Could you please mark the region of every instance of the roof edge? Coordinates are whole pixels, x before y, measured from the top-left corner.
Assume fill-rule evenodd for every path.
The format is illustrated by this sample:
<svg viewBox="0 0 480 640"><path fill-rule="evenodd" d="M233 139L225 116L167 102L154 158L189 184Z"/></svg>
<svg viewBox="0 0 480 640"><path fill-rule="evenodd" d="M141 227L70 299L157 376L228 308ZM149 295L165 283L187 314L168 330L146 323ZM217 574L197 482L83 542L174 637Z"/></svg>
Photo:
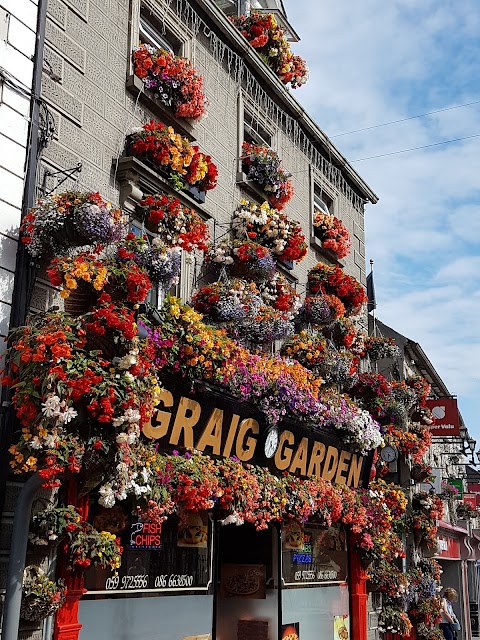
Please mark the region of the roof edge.
<svg viewBox="0 0 480 640"><path fill-rule="evenodd" d="M243 56L265 80L269 82L274 92L290 110L303 126L314 140L324 145L343 171L362 193L366 200L374 204L378 203L379 197L351 165L312 118L307 113L296 99L288 91L273 72L269 69L255 50L242 35L230 22L222 10L217 7L213 0L193 0L193 4L206 12L220 30Z"/></svg>

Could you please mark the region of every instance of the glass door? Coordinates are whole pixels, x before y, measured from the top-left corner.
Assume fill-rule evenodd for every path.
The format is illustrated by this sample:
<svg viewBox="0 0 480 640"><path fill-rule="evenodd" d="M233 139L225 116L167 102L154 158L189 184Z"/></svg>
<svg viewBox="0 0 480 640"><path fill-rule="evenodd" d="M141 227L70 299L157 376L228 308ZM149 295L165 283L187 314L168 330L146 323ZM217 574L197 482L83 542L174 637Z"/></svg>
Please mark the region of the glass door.
<svg viewBox="0 0 480 640"><path fill-rule="evenodd" d="M266 530L256 531L253 525L246 524L239 526L231 525L219 526L218 539L218 579L216 599L216 640L249 640L253 637L257 640L278 640L279 616L279 564L277 560L278 548L278 530L272 526Z"/></svg>

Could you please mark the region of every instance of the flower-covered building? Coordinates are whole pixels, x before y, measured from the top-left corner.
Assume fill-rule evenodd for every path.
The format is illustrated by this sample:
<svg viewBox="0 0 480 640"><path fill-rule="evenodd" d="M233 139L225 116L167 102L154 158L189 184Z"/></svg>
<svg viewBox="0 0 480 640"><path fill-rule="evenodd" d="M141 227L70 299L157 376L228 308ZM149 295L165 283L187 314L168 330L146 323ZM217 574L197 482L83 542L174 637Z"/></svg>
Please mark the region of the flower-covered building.
<svg viewBox="0 0 480 640"><path fill-rule="evenodd" d="M281 5L252 7L246 14L232 10L233 2L110 1L48 2L41 95L56 133L39 161L35 203L20 220L21 262L29 267L18 275L12 297L23 302L28 320L10 328L3 383L10 404L2 444L10 468L2 527L11 522L26 479L37 478L42 492L34 497L27 555L20 620L22 637L105 640L134 637L238 639L251 638L365 638L367 629L367 566L378 584L389 584L381 625L393 620L406 635L416 618L397 602L408 587L402 576L402 527L414 529L403 490L373 478L372 467L381 468L377 452L396 431L411 433L404 425L425 403L425 387L414 381L396 382L376 377L373 363L394 348L367 335L363 220L365 203L376 203L376 195L294 99L308 78L307 63L295 54L294 34ZM427 448L425 430L418 426L414 456L421 465ZM427 565L411 579L436 581L436 565ZM16 539L6 543L3 560L17 556ZM417 520L432 530L435 506ZM9 586L7 628L15 615Z"/></svg>

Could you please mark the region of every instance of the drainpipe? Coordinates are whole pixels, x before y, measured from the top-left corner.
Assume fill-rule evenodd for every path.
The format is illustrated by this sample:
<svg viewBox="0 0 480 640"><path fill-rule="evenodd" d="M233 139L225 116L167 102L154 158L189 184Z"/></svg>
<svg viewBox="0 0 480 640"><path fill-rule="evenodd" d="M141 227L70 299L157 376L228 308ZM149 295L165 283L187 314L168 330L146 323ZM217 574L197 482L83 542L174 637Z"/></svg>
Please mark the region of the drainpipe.
<svg viewBox="0 0 480 640"><path fill-rule="evenodd" d="M18 636L22 591L23 575L25 567L30 518L33 501L44 480L36 473L27 480L21 490L17 502L13 521L12 538L9 560L4 607L2 631L2 640L17 640Z"/></svg>
<svg viewBox="0 0 480 640"><path fill-rule="evenodd" d="M40 100L44 53L47 6L47 0L38 0L36 35L32 81L32 91L30 105L27 154L21 216L22 220L34 203L40 151L39 146L39 134ZM27 253L24 244L19 241L17 250L10 320L10 328L24 325L36 274L36 269ZM10 402L10 393L8 388L3 388L1 393L0 416L0 515L3 511L9 466L9 458L8 449L12 441L15 425L15 420Z"/></svg>

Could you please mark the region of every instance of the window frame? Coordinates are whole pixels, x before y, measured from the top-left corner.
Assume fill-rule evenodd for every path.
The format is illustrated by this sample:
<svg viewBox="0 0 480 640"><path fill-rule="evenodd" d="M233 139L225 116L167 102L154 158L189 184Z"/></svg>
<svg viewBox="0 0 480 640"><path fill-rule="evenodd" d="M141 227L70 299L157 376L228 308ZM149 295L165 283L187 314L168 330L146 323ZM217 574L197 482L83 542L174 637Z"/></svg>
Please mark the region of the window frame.
<svg viewBox="0 0 480 640"><path fill-rule="evenodd" d="M193 60L192 56L194 39L191 30L183 23L170 11L160 13L160 9L155 10L151 0L132 0L130 10L129 51L127 77L133 76L134 70L132 56L133 49L138 46L140 42L140 21L142 13L145 14L145 22L148 22L152 28L158 32L159 40L159 44L163 41L170 45L175 55Z"/></svg>

